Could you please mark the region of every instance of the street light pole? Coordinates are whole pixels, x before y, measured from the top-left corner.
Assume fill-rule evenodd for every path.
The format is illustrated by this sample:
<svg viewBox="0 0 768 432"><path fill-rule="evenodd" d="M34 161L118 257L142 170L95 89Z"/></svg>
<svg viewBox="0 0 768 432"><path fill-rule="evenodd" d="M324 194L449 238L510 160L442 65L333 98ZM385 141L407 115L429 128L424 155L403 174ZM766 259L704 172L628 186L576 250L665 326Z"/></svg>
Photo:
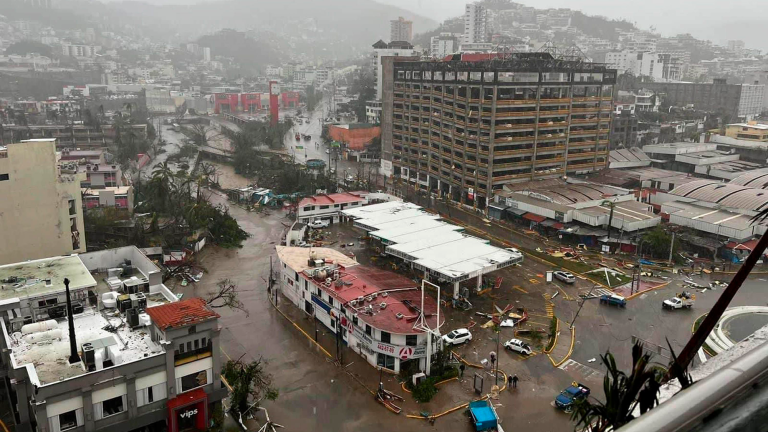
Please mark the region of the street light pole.
<svg viewBox="0 0 768 432"><path fill-rule="evenodd" d="M569 328L572 330L575 322L583 306L587 299L588 298L583 298L578 310L570 324ZM588 297L590 296L592 292L596 287L596 285L593 285L593 286L588 293L587 296Z"/></svg>

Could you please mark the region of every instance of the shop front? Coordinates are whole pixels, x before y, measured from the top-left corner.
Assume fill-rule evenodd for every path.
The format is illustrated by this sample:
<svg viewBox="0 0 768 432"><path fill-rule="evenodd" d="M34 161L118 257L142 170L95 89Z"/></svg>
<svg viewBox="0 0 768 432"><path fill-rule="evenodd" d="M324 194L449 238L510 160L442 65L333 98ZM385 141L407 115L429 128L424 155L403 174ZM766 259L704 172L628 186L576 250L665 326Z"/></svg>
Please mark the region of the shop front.
<svg viewBox="0 0 768 432"><path fill-rule="evenodd" d="M169 410L168 419L168 430L171 432L194 431L202 431L207 430L208 422L208 397L204 390L202 388L184 393L169 401L167 405Z"/></svg>

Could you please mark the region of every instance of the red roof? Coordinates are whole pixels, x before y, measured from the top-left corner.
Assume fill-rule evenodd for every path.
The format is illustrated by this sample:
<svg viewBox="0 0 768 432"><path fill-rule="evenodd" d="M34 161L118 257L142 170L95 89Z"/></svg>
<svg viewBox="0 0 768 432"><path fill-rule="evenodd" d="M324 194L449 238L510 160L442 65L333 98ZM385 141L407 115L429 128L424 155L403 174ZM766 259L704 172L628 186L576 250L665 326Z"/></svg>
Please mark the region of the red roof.
<svg viewBox="0 0 768 432"><path fill-rule="evenodd" d="M363 197L356 193L344 192L345 193L326 194L322 194L302 199L299 203L298 207L303 207L309 205L329 205L363 201Z"/></svg>
<svg viewBox="0 0 768 432"><path fill-rule="evenodd" d="M527 213L522 216L525 219L539 223L543 222L546 218L546 217L531 213Z"/></svg>
<svg viewBox="0 0 768 432"><path fill-rule="evenodd" d="M341 283L332 283L329 288L316 281L312 281L324 291L328 293L348 309L356 309L358 313L358 319L378 329L397 334L414 334L422 332L413 329L418 312L406 305L404 301L419 307L421 303L421 296L420 285L407 277L388 271L362 265L357 265L339 270L339 279ZM432 315L428 317L429 326L435 328L437 304L433 297L426 295L424 300L426 313ZM353 307L349 302L358 298L370 296L375 293L379 294L369 301L365 300ZM368 305L372 306L372 315L364 312ZM313 280L305 274L301 273L302 277ZM386 307L381 310L381 303L386 303ZM397 319L398 313L404 317ZM381 293L386 292L386 297Z"/></svg>
<svg viewBox="0 0 768 432"><path fill-rule="evenodd" d="M208 308L204 300L200 298L193 298L186 300L170 303L164 305L148 308L146 311L150 316L154 324L159 328L163 330L170 328L187 326L203 322L220 317L221 316Z"/></svg>
<svg viewBox="0 0 768 432"><path fill-rule="evenodd" d="M738 243L733 241L731 241L726 244L726 248L731 249L740 250L744 250L753 251L759 241L757 239L753 239L742 243Z"/></svg>

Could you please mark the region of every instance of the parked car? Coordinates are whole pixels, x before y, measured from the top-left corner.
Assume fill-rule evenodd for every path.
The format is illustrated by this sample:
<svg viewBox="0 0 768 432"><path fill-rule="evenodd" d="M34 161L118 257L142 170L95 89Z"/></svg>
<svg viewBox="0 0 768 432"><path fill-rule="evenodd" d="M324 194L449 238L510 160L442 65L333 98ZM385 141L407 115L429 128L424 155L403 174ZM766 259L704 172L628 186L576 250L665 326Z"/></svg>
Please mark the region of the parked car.
<svg viewBox="0 0 768 432"><path fill-rule="evenodd" d="M565 283L571 284L575 283L576 280L574 275L568 272L562 271L556 271L554 272L553 273L554 277L561 281Z"/></svg>
<svg viewBox="0 0 768 432"><path fill-rule="evenodd" d="M472 335L467 328L461 328L460 329L456 329L443 336L443 340L446 345L457 345L472 340Z"/></svg>
<svg viewBox="0 0 768 432"><path fill-rule="evenodd" d="M324 228L328 227L330 225L329 221L325 220L316 219L309 223L308 226L313 229L317 229Z"/></svg>
<svg viewBox="0 0 768 432"><path fill-rule="evenodd" d="M522 354L527 355L531 355L533 351L529 345L522 341L518 339L510 339L504 343L504 347L509 350Z"/></svg>
<svg viewBox="0 0 768 432"><path fill-rule="evenodd" d="M622 308L626 307L626 300L624 297L614 294L609 295L602 295L600 298L600 303L622 307Z"/></svg>
<svg viewBox="0 0 768 432"><path fill-rule="evenodd" d="M555 406L558 408L568 412L572 411L574 403L580 400L585 399L589 396L590 392L589 388L583 384L574 382L573 384L562 391L555 399Z"/></svg>
<svg viewBox="0 0 768 432"><path fill-rule="evenodd" d="M689 292L683 291L683 292L670 299L663 301L662 306L663 308L672 310L686 308L691 308L695 302L695 295L690 294Z"/></svg>
<svg viewBox="0 0 768 432"><path fill-rule="evenodd" d="M517 261L517 263L519 263L523 262L523 258L524 256L522 252L516 248L507 248L505 249L515 255L519 256L519 258Z"/></svg>

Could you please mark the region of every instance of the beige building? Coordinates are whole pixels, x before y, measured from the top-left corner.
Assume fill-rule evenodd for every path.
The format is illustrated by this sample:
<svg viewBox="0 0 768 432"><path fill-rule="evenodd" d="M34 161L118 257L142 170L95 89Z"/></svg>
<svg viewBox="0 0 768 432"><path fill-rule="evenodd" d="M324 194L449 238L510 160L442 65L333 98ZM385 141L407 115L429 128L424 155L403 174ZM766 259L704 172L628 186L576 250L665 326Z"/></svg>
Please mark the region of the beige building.
<svg viewBox="0 0 768 432"><path fill-rule="evenodd" d="M750 121L751 122L744 123L728 124L726 127L726 136L737 139L753 141L768 142L768 125Z"/></svg>
<svg viewBox="0 0 768 432"><path fill-rule="evenodd" d="M4 264L86 251L80 183L85 178L85 174L61 174L59 167L60 154L56 154L55 139L39 139L10 144L6 147L0 147L0 201L2 205L0 213L0 244L4 245L0 250L0 264Z"/></svg>

